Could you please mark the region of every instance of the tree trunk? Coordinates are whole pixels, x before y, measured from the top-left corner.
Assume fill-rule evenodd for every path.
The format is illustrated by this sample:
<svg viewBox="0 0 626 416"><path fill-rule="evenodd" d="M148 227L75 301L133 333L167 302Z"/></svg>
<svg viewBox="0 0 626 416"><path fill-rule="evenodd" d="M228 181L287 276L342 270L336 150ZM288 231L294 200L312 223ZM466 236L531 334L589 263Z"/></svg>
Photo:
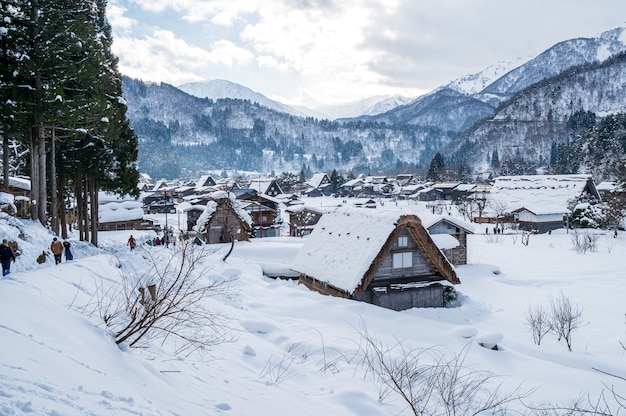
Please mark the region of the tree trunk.
<svg viewBox="0 0 626 416"><path fill-rule="evenodd" d="M58 208L59 218L61 230L61 236L64 240L68 238L67 217L65 198L64 185L63 179L59 179L58 184L59 204Z"/></svg>
<svg viewBox="0 0 626 416"><path fill-rule="evenodd" d="M94 246L98 247L98 186L96 180L92 178L89 181L90 187L90 198L91 236L91 242Z"/></svg>
<svg viewBox="0 0 626 416"><path fill-rule="evenodd" d="M5 134L3 136L3 190L8 193L9 190L9 139L6 133L8 129L5 124L4 129Z"/></svg>
<svg viewBox="0 0 626 416"><path fill-rule="evenodd" d="M86 241L85 228L85 221L83 207L83 202L84 198L83 191L83 177L80 175L75 178L76 211L77 219L77 226L79 234L79 241Z"/></svg>
<svg viewBox="0 0 626 416"><path fill-rule="evenodd" d="M51 194L50 213L51 223L51 229L56 235L60 235L59 224L58 196L57 195L56 160L56 130L53 125L51 132L50 159L50 180L51 186L50 190Z"/></svg>
<svg viewBox="0 0 626 416"><path fill-rule="evenodd" d="M31 212L31 219L38 219L38 210L37 205L40 203L39 198L39 188L37 185L40 180L39 175L39 166L37 162L37 158L38 150L36 136L36 128L31 129L30 152L31 189L31 204L30 208Z"/></svg>
<svg viewBox="0 0 626 416"><path fill-rule="evenodd" d="M38 146L37 162L39 166L38 198L38 218L41 224L45 226L47 225L47 196L46 183L47 179L46 170L46 157L45 136L45 132L43 123L39 123L37 130L37 140Z"/></svg>

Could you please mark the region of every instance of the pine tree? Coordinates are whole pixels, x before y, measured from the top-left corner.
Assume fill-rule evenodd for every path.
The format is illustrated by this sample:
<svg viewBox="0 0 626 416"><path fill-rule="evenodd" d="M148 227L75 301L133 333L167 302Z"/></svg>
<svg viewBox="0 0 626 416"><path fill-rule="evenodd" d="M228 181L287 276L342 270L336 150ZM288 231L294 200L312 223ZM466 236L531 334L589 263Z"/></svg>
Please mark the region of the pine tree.
<svg viewBox="0 0 626 416"><path fill-rule="evenodd" d="M1 0L2 12L12 11L10 17L3 19L7 29L2 31L0 56L5 57L0 68L0 85L3 102L13 104L11 111L2 111L2 127L11 119L18 132L17 136L28 143L30 152L31 185L34 210L32 214L43 224L48 224L48 203L52 230L58 232L59 206L64 213L64 200L68 190L72 189L78 202L80 239L88 239L90 233L92 243L97 245L98 190L103 189L123 193L137 194L136 186L139 176L136 166L138 142L137 137L126 119L126 106L122 96L121 75L117 69L117 60L111 51L112 40L110 27L106 18L106 0ZM7 137L8 130L3 127L3 138ZM60 215L62 224L65 215Z"/></svg>
<svg viewBox="0 0 626 416"><path fill-rule="evenodd" d="M500 167L500 163L497 149L495 149L492 154L491 161L491 167L495 169L497 169Z"/></svg>
<svg viewBox="0 0 626 416"><path fill-rule="evenodd" d="M433 158L430 163L429 168L427 175L427 179L433 181L439 181L443 179L445 171L445 165L444 160L441 154L438 152Z"/></svg>

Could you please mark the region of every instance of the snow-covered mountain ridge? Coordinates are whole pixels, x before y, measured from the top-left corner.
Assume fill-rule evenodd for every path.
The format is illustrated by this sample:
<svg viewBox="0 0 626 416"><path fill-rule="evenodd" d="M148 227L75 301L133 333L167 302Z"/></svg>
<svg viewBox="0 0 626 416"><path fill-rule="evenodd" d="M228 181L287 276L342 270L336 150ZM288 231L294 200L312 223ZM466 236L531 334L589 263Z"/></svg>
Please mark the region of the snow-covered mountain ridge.
<svg viewBox="0 0 626 416"><path fill-rule="evenodd" d="M556 76L572 68L595 64L600 59L626 50L624 26L604 32L597 38L581 38L563 41L530 60L504 62L493 65L479 73L460 78L427 94L402 105L406 98L397 98L390 104L379 101L377 105L389 105L392 109L382 113L342 119L333 122L315 117L298 117L275 106L271 109L261 104L259 96L241 95L244 88L231 83L221 83L220 92L196 94L215 97L234 95L245 99L219 98L191 103L195 97L183 97L180 90L170 86L147 85L142 87L132 80L134 87L126 91L131 123L139 134L145 153L139 155L145 165L154 165L154 147L149 149L145 144L156 141L159 146L209 145L215 148L203 158L208 168L258 169L268 171L298 171L305 167L313 171L334 169L365 171L424 166L437 151L447 152L452 161L463 161L453 148L444 150L459 137L464 137L480 123L488 122L496 114L497 108L523 90L532 101L531 86ZM620 109L606 100L620 78L593 78L593 84L578 87L594 92L596 98L590 108L574 102L567 108L561 106L552 108L550 118L563 121L574 112L582 110L604 115ZM551 156L545 153L555 138L541 123L534 123L533 137L539 144L525 143L523 129L507 129L507 142L516 144L518 150L531 145L533 158L545 161ZM535 110L527 105L517 106L506 105L509 111L520 111L524 113L507 115L510 119L535 120ZM164 153L178 155L177 163L183 170L201 168L199 159L192 168L189 164L193 158L182 149ZM474 153L492 154L494 146L489 142L471 140ZM353 106L361 112L370 111L375 100ZM481 170L483 162L471 157L468 164L472 170ZM172 104L180 101L188 102L183 107ZM222 154L216 161L209 155ZM136 94L150 90L148 95ZM575 96L575 92L562 93Z"/></svg>

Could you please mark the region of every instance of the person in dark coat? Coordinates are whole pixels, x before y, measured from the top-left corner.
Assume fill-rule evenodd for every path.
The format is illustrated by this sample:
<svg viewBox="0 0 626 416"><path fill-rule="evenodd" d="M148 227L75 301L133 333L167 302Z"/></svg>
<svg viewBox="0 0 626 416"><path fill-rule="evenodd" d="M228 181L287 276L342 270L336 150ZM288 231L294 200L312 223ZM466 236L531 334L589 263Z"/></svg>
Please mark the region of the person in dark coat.
<svg viewBox="0 0 626 416"><path fill-rule="evenodd" d="M73 255L71 247L71 242L70 244L69 240L64 240L62 244L63 244L65 259L66 261L73 260Z"/></svg>
<svg viewBox="0 0 626 416"><path fill-rule="evenodd" d="M2 267L3 276L10 274L10 266L12 261L14 262L16 258L14 253L12 249L8 244L7 240L3 239L2 243L0 245L0 260Z"/></svg>

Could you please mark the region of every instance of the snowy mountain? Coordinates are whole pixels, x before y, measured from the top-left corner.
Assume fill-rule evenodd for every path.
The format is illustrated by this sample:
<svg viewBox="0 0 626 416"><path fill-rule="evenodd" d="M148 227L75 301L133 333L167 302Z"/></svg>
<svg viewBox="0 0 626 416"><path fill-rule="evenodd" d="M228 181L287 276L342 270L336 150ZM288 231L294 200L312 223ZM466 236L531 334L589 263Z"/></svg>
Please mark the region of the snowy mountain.
<svg viewBox="0 0 626 416"><path fill-rule="evenodd" d="M518 58L513 60L503 61L497 63L489 66L481 71L477 73L463 76L449 83L447 87L466 95L472 95L480 92L513 69L518 67L529 61L531 58Z"/></svg>
<svg viewBox="0 0 626 416"><path fill-rule="evenodd" d="M239 84L224 80L212 80L188 83L180 85L177 88L191 95L201 98L208 98L213 100L227 98L245 100L249 100L263 106L273 110L305 118L308 114L297 110L292 107L270 99L259 93Z"/></svg>
<svg viewBox="0 0 626 416"><path fill-rule="evenodd" d="M301 106L290 106L270 99L259 93L239 84L224 80L205 81L188 83L180 85L177 88L191 95L201 98L207 98L215 100L228 98L233 99L249 100L265 107L281 112L300 117L311 117L332 120L363 115L373 115L383 113L401 105L408 104L412 99L398 95L392 96L376 96L353 102L337 105L325 105L316 107L312 109Z"/></svg>
<svg viewBox="0 0 626 416"><path fill-rule="evenodd" d="M615 179L618 160L625 155L625 129L622 119L626 109L626 51L603 62L572 67L556 76L531 85L500 105L494 116L479 123L465 133L456 141L452 142L446 152L454 160L462 160L479 172L488 169L490 162L485 156L497 153L499 162L512 161L532 168L547 167L550 162L554 165L559 155L555 150L559 148L570 155L564 173L591 173L599 180Z"/></svg>
<svg viewBox="0 0 626 416"><path fill-rule="evenodd" d="M144 152L140 154L140 162L154 167L153 153L158 147L168 155L176 155L175 163L165 159L155 164L172 166L174 173L184 169L210 168L257 169L268 171L297 171L306 166L315 171L332 169L365 171L424 166L437 151L442 151L450 163L465 163L473 170L484 171L485 156L498 149L506 159L524 153L537 168L545 167L553 143L563 143L570 139L561 126L545 122L545 117L563 123L576 111L590 111L601 116L620 111L622 107L612 94L619 90L621 79L609 70L597 72L595 76L584 80L570 91L571 83L561 85L568 90L558 95L571 97L571 103L557 102L551 106L541 97L543 109L539 111L536 104L512 105L506 100L514 100L523 91L528 102L536 91L545 95L545 88L531 89L574 68L579 71L626 49L625 27L620 27L605 32L596 38L579 38L558 43L533 59L497 63L476 74L465 76L413 100L402 97L376 97L338 108L321 107L307 117L293 117L294 111L304 114L304 109L287 109L280 103L268 103L259 95L242 86L222 81L203 85L214 85L212 91L202 91L203 84L185 86L186 90L218 101L192 101L192 97L171 86L139 85L138 81L126 81L125 95L128 101L131 124L139 134ZM191 155L181 147L172 152L163 150L165 145L179 146L200 145L213 147L201 158L196 151ZM471 134L490 124L508 127L493 134L483 134L479 140ZM328 118L361 112L359 117L343 118L329 123ZM506 120L525 120L517 125L506 124ZM506 107L506 117L499 115L502 107ZM613 60L605 66L620 65ZM183 100L185 105L172 105ZM579 91L585 99L575 96ZM200 159L189 165L196 156ZM221 155L217 160L210 156Z"/></svg>
<svg viewBox="0 0 626 416"><path fill-rule="evenodd" d="M194 97L168 84L154 84L123 78L124 97L128 104L128 117L140 140L139 168L154 177L176 178L184 171L194 173L214 169L227 169L275 172L289 171L298 172L305 167L313 171L386 169L428 163L437 150L456 137L451 133L417 125L399 126L359 122L340 122L292 116L286 113L273 110L248 100L232 99L211 99Z"/></svg>
<svg viewBox="0 0 626 416"><path fill-rule="evenodd" d="M626 50L626 27L618 27L602 33L598 38L578 38L560 42L539 55L507 73L478 93L479 98L486 102L501 102L511 97L516 93L539 81L552 77L571 67L602 61L613 55Z"/></svg>
<svg viewBox="0 0 626 416"><path fill-rule="evenodd" d="M347 118L352 118L364 115L375 115L387 112L397 107L408 104L414 99L399 95L387 96L380 96L381 95L339 105L327 105L317 106L312 110L316 113L326 115L326 118L333 120Z"/></svg>

